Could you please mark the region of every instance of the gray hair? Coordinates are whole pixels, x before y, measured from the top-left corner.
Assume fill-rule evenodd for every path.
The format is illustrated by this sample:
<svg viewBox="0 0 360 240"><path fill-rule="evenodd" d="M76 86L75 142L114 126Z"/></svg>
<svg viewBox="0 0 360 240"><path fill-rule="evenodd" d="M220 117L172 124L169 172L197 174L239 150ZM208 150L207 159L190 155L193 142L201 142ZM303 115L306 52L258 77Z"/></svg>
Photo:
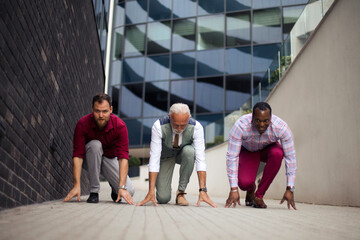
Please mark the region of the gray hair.
<svg viewBox="0 0 360 240"><path fill-rule="evenodd" d="M169 115L172 116L173 113L177 114L181 113L179 114L185 114L187 113L191 118L190 110L187 104L180 103L176 103L171 106L169 111Z"/></svg>

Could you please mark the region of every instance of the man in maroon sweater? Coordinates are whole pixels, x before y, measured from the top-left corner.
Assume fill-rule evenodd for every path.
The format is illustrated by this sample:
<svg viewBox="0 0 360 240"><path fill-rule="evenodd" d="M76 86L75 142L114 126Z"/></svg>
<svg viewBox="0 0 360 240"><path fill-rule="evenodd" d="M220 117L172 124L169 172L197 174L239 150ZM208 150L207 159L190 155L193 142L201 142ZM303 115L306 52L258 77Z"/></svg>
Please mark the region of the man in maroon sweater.
<svg viewBox="0 0 360 240"><path fill-rule="evenodd" d="M82 167L87 170L90 183L90 195L86 202L91 203L98 203L98 195L100 188L100 184L99 177L100 173L105 177L111 186L112 190L111 196L114 202L119 202L121 198L130 204L134 204L132 197L134 193L134 189L128 176L129 142L127 128L124 122L112 113L113 108L111 98L106 94L101 93L94 96L92 104L92 113L81 118L77 123L74 134L73 147L73 168L74 186L63 201L68 201L76 196L79 202L81 193L80 180Z"/></svg>

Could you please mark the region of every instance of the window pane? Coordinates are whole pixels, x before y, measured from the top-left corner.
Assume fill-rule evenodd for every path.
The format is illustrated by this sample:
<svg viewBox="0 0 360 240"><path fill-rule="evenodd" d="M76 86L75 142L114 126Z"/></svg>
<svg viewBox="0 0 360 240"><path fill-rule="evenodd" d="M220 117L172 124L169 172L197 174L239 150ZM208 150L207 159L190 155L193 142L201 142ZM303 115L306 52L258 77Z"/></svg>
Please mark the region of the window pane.
<svg viewBox="0 0 360 240"><path fill-rule="evenodd" d="M169 82L168 81L164 82L160 82L146 83L145 88L145 96L143 117L158 116L162 116L166 115L168 108L167 110L167 105L169 86Z"/></svg>
<svg viewBox="0 0 360 240"><path fill-rule="evenodd" d="M180 18L187 17L191 17L196 15L196 0L173 0L173 18Z"/></svg>
<svg viewBox="0 0 360 240"><path fill-rule="evenodd" d="M241 10L250 9L251 7L251 0L226 0L226 11L232 11Z"/></svg>
<svg viewBox="0 0 360 240"><path fill-rule="evenodd" d="M129 144L130 145L139 145L141 144L140 140L141 134L141 120L135 119L129 120L125 119L125 120L123 119L126 125L128 130Z"/></svg>
<svg viewBox="0 0 360 240"><path fill-rule="evenodd" d="M282 5L286 5L299 4L306 4L310 1L308 0L282 0Z"/></svg>
<svg viewBox="0 0 360 240"><path fill-rule="evenodd" d="M141 58L127 58L124 60L123 69L123 78L122 83L135 82L139 82L144 80L144 57L139 57Z"/></svg>
<svg viewBox="0 0 360 240"><path fill-rule="evenodd" d="M125 56L135 56L142 55L144 54L145 44L145 24L141 25L127 26L125 29L125 37L126 35L125 42Z"/></svg>
<svg viewBox="0 0 360 240"><path fill-rule="evenodd" d="M196 113L215 112L222 112L224 109L224 94L223 81L223 77L201 78L197 79L196 86Z"/></svg>
<svg viewBox="0 0 360 240"><path fill-rule="evenodd" d="M249 44L251 43L250 34L250 12L241 12L243 13L228 14L226 17L227 24L226 35L226 45L229 46L242 45Z"/></svg>
<svg viewBox="0 0 360 240"><path fill-rule="evenodd" d="M114 114L118 114L119 112L118 113L119 107L119 97L120 87L119 85L117 86L112 86L110 90L110 95L112 99L113 112Z"/></svg>
<svg viewBox="0 0 360 240"><path fill-rule="evenodd" d="M283 10L283 37L284 41L288 36L295 23L304 9L305 5L301 6L289 7L284 7Z"/></svg>
<svg viewBox="0 0 360 240"><path fill-rule="evenodd" d="M123 2L119 2L115 7L114 25L114 27L120 26L124 25L125 7L125 3Z"/></svg>
<svg viewBox="0 0 360 240"><path fill-rule="evenodd" d="M280 48L280 44L269 44L271 45L254 46L253 49L253 72L262 72L267 71L267 69L270 65L275 57L277 56L279 48Z"/></svg>
<svg viewBox="0 0 360 240"><path fill-rule="evenodd" d="M134 24L144 22L146 22L147 18L147 0L137 0L135 1L127 1L126 4L126 24Z"/></svg>
<svg viewBox="0 0 360 240"><path fill-rule="evenodd" d="M145 118L147 119L143 119L143 144L147 145L150 144L151 140L151 131L153 124L159 119L157 118Z"/></svg>
<svg viewBox="0 0 360 240"><path fill-rule="evenodd" d="M198 14L200 15L207 14L224 12L224 0L198 0Z"/></svg>
<svg viewBox="0 0 360 240"><path fill-rule="evenodd" d="M167 0L150 0L149 3L149 20L147 21L166 19L170 19L171 17L171 1Z"/></svg>
<svg viewBox="0 0 360 240"><path fill-rule="evenodd" d="M170 27L170 23L171 22L167 21L165 22L161 22L149 23L148 26L148 34L147 53L149 54L164 53L169 52L170 46L171 31Z"/></svg>
<svg viewBox="0 0 360 240"><path fill-rule="evenodd" d="M268 78L268 72L265 72L261 73L257 73L253 75L254 86L253 95L253 101L254 103L258 102L265 101L269 94L271 90L270 82Z"/></svg>
<svg viewBox="0 0 360 240"><path fill-rule="evenodd" d="M122 51L124 35L124 27L119 27L121 28L116 28L114 32L113 39L113 50L112 59L114 60L121 59L123 53Z"/></svg>
<svg viewBox="0 0 360 240"><path fill-rule="evenodd" d="M224 46L224 15L214 15L216 16L212 16L200 17L198 19L198 42L197 49L199 50L215 48L219 48Z"/></svg>
<svg viewBox="0 0 360 240"><path fill-rule="evenodd" d="M245 102L250 98L251 94L251 74L246 74L244 75L239 75L227 76L226 79L226 111L232 111L239 110L239 109L243 104Z"/></svg>
<svg viewBox="0 0 360 240"><path fill-rule="evenodd" d="M177 51L194 50L195 48L195 19L187 19L183 20L178 20L173 22L173 35L172 33L173 38L172 45L173 51Z"/></svg>
<svg viewBox="0 0 360 240"><path fill-rule="evenodd" d="M182 80L180 81L171 81L171 89L170 102L170 106L175 103L184 103L188 105L190 109L191 112L193 112L193 106L194 100L193 102L194 96L193 97L194 91L194 81L192 80Z"/></svg>
<svg viewBox="0 0 360 240"><path fill-rule="evenodd" d="M146 61L146 72L145 77L146 75L146 81L161 80L169 79L169 55L162 55L160 56L156 56L148 57Z"/></svg>
<svg viewBox="0 0 360 240"><path fill-rule="evenodd" d="M260 8L264 8L275 7L280 6L280 0L270 0L272 1L266 0L254 0L253 3L253 8L255 9Z"/></svg>
<svg viewBox="0 0 360 240"><path fill-rule="evenodd" d="M222 75L224 70L224 50L222 49L220 50L201 51L197 53L197 75L200 76L218 75Z"/></svg>
<svg viewBox="0 0 360 240"><path fill-rule="evenodd" d="M273 9L269 9L257 11L254 11L253 37L253 43L279 42L281 41L281 19L280 10L279 8L275 8Z"/></svg>
<svg viewBox="0 0 360 240"><path fill-rule="evenodd" d="M195 53L193 52L188 52L186 53L173 54L172 56L171 77L171 79L185 78L188 77L193 77L195 74Z"/></svg>
<svg viewBox="0 0 360 240"><path fill-rule="evenodd" d="M218 120L223 118L223 115L221 114L207 114L205 115L197 115L196 120L200 122L204 128L205 130L205 126ZM221 130L215 135L223 135L223 132Z"/></svg>
<svg viewBox="0 0 360 240"><path fill-rule="evenodd" d="M134 84L122 85L121 90L121 102L120 113L120 117L140 117L141 115L142 96L143 94L143 85L142 83L140 84Z"/></svg>
<svg viewBox="0 0 360 240"><path fill-rule="evenodd" d="M243 47L239 48L232 48L226 49L226 74L251 73L251 48L249 47Z"/></svg>
<svg viewBox="0 0 360 240"><path fill-rule="evenodd" d="M118 61L120 60L116 61L111 62L110 72L111 70L110 77L110 85L115 85L120 84L122 69L122 61Z"/></svg>

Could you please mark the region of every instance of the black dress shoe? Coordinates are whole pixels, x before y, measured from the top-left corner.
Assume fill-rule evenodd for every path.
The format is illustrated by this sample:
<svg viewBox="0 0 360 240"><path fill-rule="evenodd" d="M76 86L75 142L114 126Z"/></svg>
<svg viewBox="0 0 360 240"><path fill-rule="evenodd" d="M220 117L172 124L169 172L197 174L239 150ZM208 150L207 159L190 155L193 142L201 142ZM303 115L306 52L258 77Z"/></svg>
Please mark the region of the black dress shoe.
<svg viewBox="0 0 360 240"><path fill-rule="evenodd" d="M113 191L111 193L111 197L114 202L116 202L118 195L118 194ZM119 201L118 203L122 202L121 201L121 197Z"/></svg>
<svg viewBox="0 0 360 240"><path fill-rule="evenodd" d="M255 194L254 196L254 191L247 191L245 201L245 205L248 206L253 206L254 204L254 200Z"/></svg>
<svg viewBox="0 0 360 240"><path fill-rule="evenodd" d="M87 198L87 203L98 203L99 199L98 201L98 193L90 193L90 195L88 199Z"/></svg>
<svg viewBox="0 0 360 240"><path fill-rule="evenodd" d="M267 208L267 206L263 200L263 198L255 197L254 200L254 207L257 208L265 208L263 209Z"/></svg>

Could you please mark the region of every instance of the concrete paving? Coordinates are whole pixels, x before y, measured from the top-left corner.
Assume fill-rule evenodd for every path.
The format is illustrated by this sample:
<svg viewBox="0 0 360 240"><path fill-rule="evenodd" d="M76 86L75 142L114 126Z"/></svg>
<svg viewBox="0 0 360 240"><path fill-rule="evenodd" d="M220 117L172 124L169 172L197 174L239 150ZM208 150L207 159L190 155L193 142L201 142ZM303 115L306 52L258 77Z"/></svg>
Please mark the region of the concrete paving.
<svg viewBox="0 0 360 240"><path fill-rule="evenodd" d="M75 200L66 203L58 200L0 211L0 239L132 239L231 239L351 239L360 239L360 208L316 205L297 203L297 211L287 209L286 205L280 205L278 200L265 199L268 209L256 209L244 206L244 199L241 199L242 206L229 209L224 208L226 197L212 199L219 207L214 209L203 202L200 207L196 207L197 195L186 196L190 203L189 207L176 206L173 198L170 204L155 206L149 202L146 206L136 206L123 203L117 204L113 203L110 197L110 186L106 183L102 183L101 187L100 200L99 204L90 204L86 203L87 196L82 196L80 204ZM137 191L134 197L136 204L146 196L146 191Z"/></svg>

